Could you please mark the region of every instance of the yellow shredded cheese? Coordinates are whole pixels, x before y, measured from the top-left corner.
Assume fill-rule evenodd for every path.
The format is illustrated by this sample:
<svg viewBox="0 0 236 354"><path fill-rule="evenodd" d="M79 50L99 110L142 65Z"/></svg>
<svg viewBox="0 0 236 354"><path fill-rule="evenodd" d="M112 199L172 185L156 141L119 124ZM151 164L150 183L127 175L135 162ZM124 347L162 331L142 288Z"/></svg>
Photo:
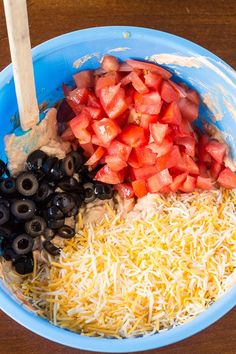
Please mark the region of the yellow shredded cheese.
<svg viewBox="0 0 236 354"><path fill-rule="evenodd" d="M108 206L103 221L98 225L84 224L82 214L78 216L79 231L73 239L67 241L61 255L49 265L37 263L37 269L31 277L23 280L20 286L23 293L36 309L56 325L76 331L88 336L128 337L151 333L184 323L200 313L221 296L236 282L236 197L234 191L224 190L215 190L189 194L174 194L169 196L151 195L142 198L131 213L125 218L116 214Z"/></svg>

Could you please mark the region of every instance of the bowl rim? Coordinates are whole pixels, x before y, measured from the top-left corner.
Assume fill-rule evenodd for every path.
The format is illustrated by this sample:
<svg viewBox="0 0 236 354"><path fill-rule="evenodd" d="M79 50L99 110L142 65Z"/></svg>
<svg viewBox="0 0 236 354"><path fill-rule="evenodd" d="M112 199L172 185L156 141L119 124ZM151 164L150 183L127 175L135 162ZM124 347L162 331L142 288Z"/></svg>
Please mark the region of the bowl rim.
<svg viewBox="0 0 236 354"><path fill-rule="evenodd" d="M236 304L236 285L231 290L202 313L195 318L186 323L165 331L155 334L136 338L122 339L122 340L83 336L73 332L57 327L46 320L36 315L29 310L22 304L17 303L12 296L0 288L0 309L12 318L17 322L33 332L43 337L58 343L74 348L98 352L111 352L111 347L113 353L132 352L142 351L162 347L179 341L189 337L204 329L215 322L233 308ZM44 57L50 52L61 47L64 41L68 46L78 40L78 34L82 40L91 39L91 35L98 37L114 38L114 33L121 35L125 32L131 32L136 36L158 37L166 41L175 40L175 44L181 45L200 55L206 56L214 60L214 65L233 81L236 79L236 72L227 64L215 55L201 46L183 38L169 33L148 28L129 26L104 26L102 27L94 27L71 32L58 36L40 44L32 50L34 60ZM12 65L10 64L0 72L0 88L4 87L12 77Z"/></svg>

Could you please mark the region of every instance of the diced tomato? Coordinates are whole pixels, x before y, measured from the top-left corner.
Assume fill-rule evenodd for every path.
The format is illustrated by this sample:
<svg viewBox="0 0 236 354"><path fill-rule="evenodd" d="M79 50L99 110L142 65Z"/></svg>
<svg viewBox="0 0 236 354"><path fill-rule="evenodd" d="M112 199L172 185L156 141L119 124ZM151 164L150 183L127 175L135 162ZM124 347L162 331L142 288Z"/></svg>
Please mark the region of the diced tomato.
<svg viewBox="0 0 236 354"><path fill-rule="evenodd" d="M108 146L108 151L109 155L115 155L121 158L122 160L127 161L131 152L132 148L131 147L127 145L122 143L119 141L115 139L111 142L111 143L109 147Z"/></svg>
<svg viewBox="0 0 236 354"><path fill-rule="evenodd" d="M173 142L171 138L168 136L165 138L164 138L161 144L151 143L146 147L149 149L153 152L157 154L157 157L160 157L166 154L170 151L171 151L173 146Z"/></svg>
<svg viewBox="0 0 236 354"><path fill-rule="evenodd" d="M184 98L187 97L187 93L186 88L185 88L182 86L170 80L168 80L168 82L178 94L179 99L180 98Z"/></svg>
<svg viewBox="0 0 236 354"><path fill-rule="evenodd" d="M136 112L135 108L131 108L129 112L127 123L130 124L135 124L139 125L140 123L141 118L141 114L137 112Z"/></svg>
<svg viewBox="0 0 236 354"><path fill-rule="evenodd" d="M145 83L146 86L152 89L159 91L161 86L162 80L163 80L161 76L159 74L152 72L148 72L148 73L144 75Z"/></svg>
<svg viewBox="0 0 236 354"><path fill-rule="evenodd" d="M106 74L105 75L98 78L97 78L95 86L95 92L96 96L99 96L100 90L104 88L106 88L110 86L115 86L118 82L118 74L115 72L110 72Z"/></svg>
<svg viewBox="0 0 236 354"><path fill-rule="evenodd" d="M65 97L67 97L69 94L71 90L65 83L62 83L62 89Z"/></svg>
<svg viewBox="0 0 236 354"><path fill-rule="evenodd" d="M188 175L186 172L181 174L180 174L176 176L170 186L171 191L173 192L177 192L177 191L184 182L186 179Z"/></svg>
<svg viewBox="0 0 236 354"><path fill-rule="evenodd" d="M148 193L146 185L146 182L143 180L135 180L137 181L132 181L132 185L134 192L135 196L139 198L143 197L144 196Z"/></svg>
<svg viewBox="0 0 236 354"><path fill-rule="evenodd" d="M96 121L93 122L92 127L95 133L99 140L100 140L105 144L110 143L121 131L120 127L118 125L115 121L108 118L103 118L102 120Z"/></svg>
<svg viewBox="0 0 236 354"><path fill-rule="evenodd" d="M132 68L137 69L147 70L153 72L155 72L161 75L163 78L168 79L172 76L171 73L161 67L151 63L147 62L140 61L128 59L126 61Z"/></svg>
<svg viewBox="0 0 236 354"><path fill-rule="evenodd" d="M149 125L152 123L156 123L158 121L159 117L158 115L142 114L141 113L140 122L140 126L144 128L145 130L149 130Z"/></svg>
<svg viewBox="0 0 236 354"><path fill-rule="evenodd" d="M211 158L210 154L206 151L206 145L208 144L209 138L209 137L205 135L201 135L199 136L198 147L198 157L200 161L202 161L210 163L211 162Z"/></svg>
<svg viewBox="0 0 236 354"><path fill-rule="evenodd" d="M205 177L208 178L209 176L208 166L206 162L200 161L198 162L199 172L199 173L201 177Z"/></svg>
<svg viewBox="0 0 236 354"><path fill-rule="evenodd" d="M117 124L122 128L127 124L128 120L129 110L124 111L121 115L120 115L114 119Z"/></svg>
<svg viewBox="0 0 236 354"><path fill-rule="evenodd" d="M108 143L104 143L98 138L96 134L92 134L91 141L92 144L106 148L108 148L110 144L108 141Z"/></svg>
<svg viewBox="0 0 236 354"><path fill-rule="evenodd" d="M90 116L94 119L98 119L102 118L102 112L101 108L89 107L85 107L84 110L87 110L85 111L89 112Z"/></svg>
<svg viewBox="0 0 236 354"><path fill-rule="evenodd" d="M210 190L214 189L214 184L213 186L211 178L207 178L199 176L197 178L196 184L196 188L204 190Z"/></svg>
<svg viewBox="0 0 236 354"><path fill-rule="evenodd" d="M143 163L139 157L137 151L137 149L133 148L129 156L128 161L127 160L128 165L134 168L139 168L143 166Z"/></svg>
<svg viewBox="0 0 236 354"><path fill-rule="evenodd" d="M102 60L101 65L102 69L107 72L112 71L118 71L120 66L118 59L116 57L109 55L105 55Z"/></svg>
<svg viewBox="0 0 236 354"><path fill-rule="evenodd" d="M75 137L79 139L80 144L85 144L90 142L91 140L91 135L87 128L89 127L90 122L91 118L88 112L84 111L82 111L79 115L72 119L69 123L71 129Z"/></svg>
<svg viewBox="0 0 236 354"><path fill-rule="evenodd" d="M111 169L111 170L115 171L119 171L123 169L127 166L127 164L121 157L114 155L107 155L105 158L105 162Z"/></svg>
<svg viewBox="0 0 236 354"><path fill-rule="evenodd" d="M221 171L217 180L220 185L226 188L236 188L236 176L234 172L229 168L227 167Z"/></svg>
<svg viewBox="0 0 236 354"><path fill-rule="evenodd" d="M88 96L87 105L89 107L99 108L101 109L102 107L99 101L99 100L93 92L89 92Z"/></svg>
<svg viewBox="0 0 236 354"><path fill-rule="evenodd" d="M78 105L85 104L87 103L88 95L89 91L85 88L77 88L71 91L70 91L66 98L67 98L67 102L70 103L70 101Z"/></svg>
<svg viewBox="0 0 236 354"><path fill-rule="evenodd" d="M156 143L157 144L161 144L163 141L167 133L169 128L167 124L164 124L157 122L158 123L150 124L149 127L151 135Z"/></svg>
<svg viewBox="0 0 236 354"><path fill-rule="evenodd" d="M142 94L146 93L149 91L147 87L135 71L133 71L131 72L121 80L122 85L124 86L130 83L131 82L133 86L136 91Z"/></svg>
<svg viewBox="0 0 236 354"><path fill-rule="evenodd" d="M169 169L165 169L152 176L147 179L147 186L148 190L150 193L154 193L158 192L165 186L167 186L171 184L173 180L173 179L168 170Z"/></svg>
<svg viewBox="0 0 236 354"><path fill-rule="evenodd" d="M159 193L166 194L170 193L171 191L170 186L166 186L162 187L159 191Z"/></svg>
<svg viewBox="0 0 236 354"><path fill-rule="evenodd" d="M132 185L125 183L121 183L123 184L119 184L115 187L118 192L118 193L122 199L130 199L134 197L134 191Z"/></svg>
<svg viewBox="0 0 236 354"><path fill-rule="evenodd" d="M182 119L181 113L179 109L178 104L174 101L167 106L167 108L164 113L161 120L164 123L170 124L174 124L178 125L181 123Z"/></svg>
<svg viewBox="0 0 236 354"><path fill-rule="evenodd" d="M99 95L101 103L104 109L110 118L113 119L117 117L123 113L128 107L124 97L125 93L124 89L120 87L120 83L118 85L106 87L100 90Z"/></svg>
<svg viewBox="0 0 236 354"><path fill-rule="evenodd" d="M197 119L199 111L199 106L194 103L187 98L182 98L178 101L178 105L181 113L183 117L191 122Z"/></svg>
<svg viewBox="0 0 236 354"><path fill-rule="evenodd" d="M133 168L132 171L135 179L138 180L142 179L145 180L150 177L157 173L158 171L156 167L157 166L144 166L140 168Z"/></svg>
<svg viewBox="0 0 236 354"><path fill-rule="evenodd" d="M200 174L199 168L196 163L190 156L185 153L183 153L182 156L182 161L178 164L176 164L176 168L180 170L181 171L185 171L189 173L189 174L198 175Z"/></svg>
<svg viewBox="0 0 236 354"><path fill-rule="evenodd" d="M123 63L120 63L119 71L124 72L128 72L133 70L133 69L130 65L125 62L121 62Z"/></svg>
<svg viewBox="0 0 236 354"><path fill-rule="evenodd" d="M122 142L132 147L138 147L144 145L146 141L145 131L142 127L135 125L130 124L125 127L124 128L118 139Z"/></svg>
<svg viewBox="0 0 236 354"><path fill-rule="evenodd" d="M196 178L188 175L183 183L179 188L182 192L190 193L194 191L196 184Z"/></svg>
<svg viewBox="0 0 236 354"><path fill-rule="evenodd" d="M223 165L216 161L212 161L210 169L210 171L212 178L216 179L218 178L220 173L223 168Z"/></svg>
<svg viewBox="0 0 236 354"><path fill-rule="evenodd" d="M71 142L75 140L75 137L70 127L66 128L64 132L63 132L61 136L60 136L63 141L67 141Z"/></svg>
<svg viewBox="0 0 236 354"><path fill-rule="evenodd" d="M187 137L179 137L175 139L175 143L179 145L181 145L185 147L185 151L189 156L194 157L195 155L195 141L194 137L190 136L185 136Z"/></svg>
<svg viewBox="0 0 236 354"><path fill-rule="evenodd" d="M94 179L104 183L113 184L118 184L123 182L124 180L124 171L122 170L118 172L113 171L108 165L104 165L97 173Z"/></svg>
<svg viewBox="0 0 236 354"><path fill-rule="evenodd" d="M135 108L137 112L149 114L154 115L159 113L161 109L162 103L161 98L158 92L150 92L152 93L142 94L136 93L134 97L135 103Z"/></svg>
<svg viewBox="0 0 236 354"><path fill-rule="evenodd" d="M214 160L220 163L222 163L225 156L227 150L227 146L226 144L222 144L215 140L212 140L207 143L205 148L206 150Z"/></svg>
<svg viewBox="0 0 236 354"><path fill-rule="evenodd" d="M173 148L166 154L162 156L157 158L156 166L158 170L159 171L160 171L167 168L171 168L182 163L182 157L180 153L179 148L178 146L173 146Z"/></svg>
<svg viewBox="0 0 236 354"><path fill-rule="evenodd" d="M91 143L81 144L80 145L84 151L84 155L87 157L89 157L93 154L95 150L92 143L90 142Z"/></svg>
<svg viewBox="0 0 236 354"><path fill-rule="evenodd" d="M141 165L154 165L156 161L156 154L151 151L151 150L146 147L139 147L135 149L136 151L137 156L139 161L140 161Z"/></svg>
<svg viewBox="0 0 236 354"><path fill-rule="evenodd" d="M104 155L106 151L105 148L99 146L95 151L91 157L86 161L85 165L92 166L96 164Z"/></svg>
<svg viewBox="0 0 236 354"><path fill-rule="evenodd" d="M92 70L83 70L73 75L74 80L78 89L85 88L93 88L94 86L94 71Z"/></svg>
<svg viewBox="0 0 236 354"><path fill-rule="evenodd" d="M200 98L198 94L195 90L191 89L188 88L187 91L187 98L192 102L198 106L199 106L200 102Z"/></svg>
<svg viewBox="0 0 236 354"><path fill-rule="evenodd" d="M161 88L160 94L162 99L166 102L169 103L173 101L178 101L179 99L179 95L177 91L170 85L168 81L163 81Z"/></svg>

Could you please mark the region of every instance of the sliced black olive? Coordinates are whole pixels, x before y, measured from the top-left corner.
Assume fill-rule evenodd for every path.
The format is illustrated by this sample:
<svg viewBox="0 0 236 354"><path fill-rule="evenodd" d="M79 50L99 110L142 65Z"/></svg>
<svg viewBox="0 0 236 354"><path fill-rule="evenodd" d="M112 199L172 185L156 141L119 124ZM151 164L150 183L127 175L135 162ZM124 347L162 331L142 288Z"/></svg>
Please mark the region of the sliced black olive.
<svg viewBox="0 0 236 354"><path fill-rule="evenodd" d="M62 179L65 175L64 169L61 166L61 161L59 160L57 160L53 165L51 169L47 175L48 179L52 181L58 181Z"/></svg>
<svg viewBox="0 0 236 354"><path fill-rule="evenodd" d="M74 166L75 172L78 172L82 166L84 161L83 162L83 157L82 153L79 153L78 151L74 151L70 153L70 156L73 158L74 162Z"/></svg>
<svg viewBox="0 0 236 354"><path fill-rule="evenodd" d="M3 254L2 255L6 261L10 261L10 260L14 262L19 257L12 248L6 248L3 250Z"/></svg>
<svg viewBox="0 0 236 354"><path fill-rule="evenodd" d="M9 207L8 209L5 205L1 204L0 205L0 225L2 225L8 222L8 221L10 217Z"/></svg>
<svg viewBox="0 0 236 354"><path fill-rule="evenodd" d="M63 213L65 215L73 209L75 205L75 201L73 197L70 194L66 193L55 193L55 194L52 200L52 204L58 207Z"/></svg>
<svg viewBox="0 0 236 354"><path fill-rule="evenodd" d="M12 178L5 178L7 179L3 179L0 183L0 192L4 195L9 197L14 195L16 191L16 183L14 179Z"/></svg>
<svg viewBox="0 0 236 354"><path fill-rule="evenodd" d="M48 240L47 240L43 242L43 246L48 253L54 256L56 256L60 254L60 248L56 247L53 243Z"/></svg>
<svg viewBox="0 0 236 354"><path fill-rule="evenodd" d="M48 175L50 172L53 166L58 162L58 158L56 157L48 157L44 162L42 168L42 169L44 172L44 173Z"/></svg>
<svg viewBox="0 0 236 354"><path fill-rule="evenodd" d="M24 255L16 259L13 263L14 266L17 273L21 275L25 275L33 272L34 264L33 258L32 254L28 254L30 255Z"/></svg>
<svg viewBox="0 0 236 354"><path fill-rule="evenodd" d="M10 227L6 225L7 226L0 226L0 238L9 239L11 238L11 229Z"/></svg>
<svg viewBox="0 0 236 354"><path fill-rule="evenodd" d="M16 200L12 203L11 208L11 213L19 220L28 220L32 219L35 213L36 209L35 203L31 200L21 199L23 200Z"/></svg>
<svg viewBox="0 0 236 354"><path fill-rule="evenodd" d="M18 191L21 195L29 197L30 196L32 196L37 192L38 188L38 182L36 177L33 173L27 172L23 172L17 177L16 182L16 187Z"/></svg>
<svg viewBox="0 0 236 354"><path fill-rule="evenodd" d="M85 197L84 199L85 203L93 202L96 198L94 191L94 184L90 182L83 184L84 194L85 192Z"/></svg>
<svg viewBox="0 0 236 354"><path fill-rule="evenodd" d="M63 225L59 230L58 228L58 235L63 238L68 239L69 239L75 236L75 232L74 229L67 225Z"/></svg>
<svg viewBox="0 0 236 354"><path fill-rule="evenodd" d="M79 208L82 206L84 199L85 195L84 197L84 192L82 189L82 193L70 193L70 194L73 198L75 202L76 207Z"/></svg>
<svg viewBox="0 0 236 354"><path fill-rule="evenodd" d="M34 200L39 203L46 203L50 200L53 195L54 191L46 182L43 182L43 183L39 185L38 191L36 193L34 197Z"/></svg>
<svg viewBox="0 0 236 354"><path fill-rule="evenodd" d="M62 160L61 161L61 168L62 170L67 176L72 177L75 171L75 165L73 156L70 154L69 154Z"/></svg>
<svg viewBox="0 0 236 354"><path fill-rule="evenodd" d="M63 178L58 184L58 187L62 189L63 191L68 192L78 192L82 191L82 187L78 181L73 177L65 177L67 178Z"/></svg>
<svg viewBox="0 0 236 354"><path fill-rule="evenodd" d="M26 163L26 167L28 171L37 172L41 170L42 170L43 163L44 163L47 158L48 157L46 153L40 150L34 150L28 157Z"/></svg>
<svg viewBox="0 0 236 354"><path fill-rule="evenodd" d="M44 236L46 239L47 240L52 240L55 235L55 231L47 227L44 232Z"/></svg>
<svg viewBox="0 0 236 354"><path fill-rule="evenodd" d="M96 197L102 200L111 199L113 197L114 191L112 186L108 184L99 183L95 183L94 192Z"/></svg>
<svg viewBox="0 0 236 354"><path fill-rule="evenodd" d="M73 208L67 215L69 217L78 215L79 209L77 206Z"/></svg>
<svg viewBox="0 0 236 354"><path fill-rule="evenodd" d="M30 235L30 236L34 238L39 236L43 234L46 228L46 224L45 220L41 217L40 216L36 216L31 220L27 221L25 224L25 229L26 233Z"/></svg>
<svg viewBox="0 0 236 354"><path fill-rule="evenodd" d="M47 219L51 219L55 220L62 219L64 216L63 212L57 207L57 206L53 205L52 206L48 208L45 214L45 216Z"/></svg>
<svg viewBox="0 0 236 354"><path fill-rule="evenodd" d="M23 255L27 254L32 251L33 245L34 245L34 241L32 238L32 237L27 234L21 234L16 237L12 243L12 248L15 253L19 255Z"/></svg>
<svg viewBox="0 0 236 354"><path fill-rule="evenodd" d="M11 203L10 202L10 201L4 198L1 198L0 196L0 205L4 205L8 208L10 208Z"/></svg>
<svg viewBox="0 0 236 354"><path fill-rule="evenodd" d="M55 230L58 229L64 225L65 221L64 217L63 219L49 219L47 220L47 224L48 228Z"/></svg>

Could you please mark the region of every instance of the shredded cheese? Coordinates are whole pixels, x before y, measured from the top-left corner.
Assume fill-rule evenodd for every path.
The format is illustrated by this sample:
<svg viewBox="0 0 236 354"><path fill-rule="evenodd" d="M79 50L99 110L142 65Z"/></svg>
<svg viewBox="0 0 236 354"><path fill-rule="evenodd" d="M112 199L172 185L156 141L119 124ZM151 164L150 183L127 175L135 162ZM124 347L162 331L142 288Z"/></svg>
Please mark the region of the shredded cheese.
<svg viewBox="0 0 236 354"><path fill-rule="evenodd" d="M224 190L215 190L189 194L175 194L167 196L151 195L144 197L125 218L117 214L108 206L102 222L98 225L84 224L82 214L78 216L77 235L73 239L66 241L64 249L58 259L49 265L37 263L37 269L30 278L26 279L19 285L24 295L38 311L55 324L87 336L128 337L154 333L184 323L203 311L222 295L236 282L236 197L234 191Z"/></svg>

